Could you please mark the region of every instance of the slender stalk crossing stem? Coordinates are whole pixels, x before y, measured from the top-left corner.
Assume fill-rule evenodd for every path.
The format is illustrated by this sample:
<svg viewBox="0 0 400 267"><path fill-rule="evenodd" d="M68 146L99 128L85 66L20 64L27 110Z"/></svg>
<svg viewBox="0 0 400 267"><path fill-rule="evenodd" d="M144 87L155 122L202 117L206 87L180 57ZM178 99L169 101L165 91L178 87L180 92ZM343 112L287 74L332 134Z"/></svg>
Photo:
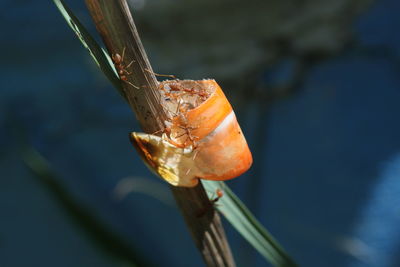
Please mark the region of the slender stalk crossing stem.
<svg viewBox="0 0 400 267"><path fill-rule="evenodd" d="M126 77L126 81L121 80L124 91L124 96L133 110L143 130L147 133L152 133L162 130L164 126L163 122L167 117L167 113L161 102L161 96L157 87L158 83L155 77L130 12L126 0L86 0L86 4L110 55L119 55L125 66L131 64L128 72L121 74ZM171 187L172 192L195 242L207 266L236 266L219 216L210 202L201 183L196 187L190 188ZM204 211L199 217L200 211Z"/></svg>

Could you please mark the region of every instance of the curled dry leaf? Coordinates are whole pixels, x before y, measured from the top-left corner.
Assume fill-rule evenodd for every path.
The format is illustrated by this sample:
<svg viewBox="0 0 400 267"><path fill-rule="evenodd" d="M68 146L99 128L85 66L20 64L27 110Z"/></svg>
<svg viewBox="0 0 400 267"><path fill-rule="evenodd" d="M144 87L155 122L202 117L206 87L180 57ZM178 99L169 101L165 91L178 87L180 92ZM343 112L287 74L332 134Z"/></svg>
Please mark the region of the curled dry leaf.
<svg viewBox="0 0 400 267"><path fill-rule="evenodd" d="M213 80L202 80L198 81L186 80L168 80L160 83L160 88L163 99L163 104L169 112L169 119L164 122L165 126L164 130L159 132L161 135L138 133L130 133L131 141L151 170L174 186L192 187L198 184L198 178L209 180L227 180L237 177L249 169L252 163L252 156L232 108L218 84Z"/></svg>

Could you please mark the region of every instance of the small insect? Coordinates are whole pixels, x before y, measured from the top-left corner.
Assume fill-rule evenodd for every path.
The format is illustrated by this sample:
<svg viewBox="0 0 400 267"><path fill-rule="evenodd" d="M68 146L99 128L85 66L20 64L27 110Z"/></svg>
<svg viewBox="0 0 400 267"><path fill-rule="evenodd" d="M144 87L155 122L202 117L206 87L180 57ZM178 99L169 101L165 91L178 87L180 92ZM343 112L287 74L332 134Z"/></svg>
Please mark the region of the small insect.
<svg viewBox="0 0 400 267"><path fill-rule="evenodd" d="M176 138L180 138L186 136L186 138L183 143L184 146L186 147L192 144L193 150L197 148L197 140L199 139L198 136L193 135L192 132L193 131L199 128L186 125L178 125L177 127L183 131L179 134L174 137Z"/></svg>
<svg viewBox="0 0 400 267"><path fill-rule="evenodd" d="M198 137L192 134L192 131L198 129L198 127L193 127L186 124L182 124L182 121L178 124L176 120L173 120L177 117L172 118L174 119L168 121L168 124L165 125L164 129L158 131L152 134L160 133L165 134L168 138L169 142L177 147L181 148L185 148L191 145L192 145L192 149L194 150L198 147L197 143ZM184 117L182 113L177 116ZM182 141L182 137L187 137L183 140ZM195 157L197 154L196 152Z"/></svg>
<svg viewBox="0 0 400 267"><path fill-rule="evenodd" d="M223 197L224 194L222 190L218 188L215 193L216 193L216 197L210 201L213 203L214 205L219 199Z"/></svg>
<svg viewBox="0 0 400 267"><path fill-rule="evenodd" d="M198 95L203 99L203 101L207 99L207 97L208 99L210 95L207 91L203 90L199 92L198 91Z"/></svg>
<svg viewBox="0 0 400 267"><path fill-rule="evenodd" d="M159 88L160 92L161 90L164 96L164 100L167 101L178 101L180 95L179 92L172 90L169 86L167 87L160 83Z"/></svg>
<svg viewBox="0 0 400 267"><path fill-rule="evenodd" d="M124 47L122 54L122 56L117 53L112 55L112 59L114 63L117 70L117 72L121 80L132 86L137 89L140 87L136 86L127 80L127 75L133 74L132 73L127 71L128 68L133 64L134 60L133 60L126 66L124 65L124 61L125 49Z"/></svg>
<svg viewBox="0 0 400 267"><path fill-rule="evenodd" d="M170 91L184 91L184 87L179 83L175 82L167 84L169 85Z"/></svg>
<svg viewBox="0 0 400 267"><path fill-rule="evenodd" d="M191 106L186 103L182 103L182 99L178 97L176 111L171 111L171 118L167 119L164 123L164 128L151 134L163 134L167 137L169 142L177 147L181 148L185 148L191 145L193 150L194 150L198 147L196 142L199 138L191 133L193 131L199 128L199 127L190 126L190 125L185 115L188 110ZM194 156L198 155L196 153ZM186 138L183 140L181 139Z"/></svg>
<svg viewBox="0 0 400 267"><path fill-rule="evenodd" d="M197 217L199 218L204 216L210 209L216 206L219 199L223 197L224 194L222 190L218 188L215 193L216 195L215 197L210 200L209 204L208 204L197 213Z"/></svg>
<svg viewBox="0 0 400 267"><path fill-rule="evenodd" d="M178 100L177 110L174 117L172 119L173 126L181 133L176 133L175 138L180 138L186 135L186 138L184 142L185 146L191 145L190 144L190 142L195 146L195 139L199 139L197 138L199 137L192 135L192 131L198 129L198 127L191 126L185 114L186 114L189 109L190 109L190 105L186 103L182 104L182 102ZM189 144L187 144L188 139L190 141Z"/></svg>
<svg viewBox="0 0 400 267"><path fill-rule="evenodd" d="M197 90L194 88L184 88L183 90L187 93L191 95L196 95L200 97L203 101L207 99L209 96L209 94L204 90Z"/></svg>
<svg viewBox="0 0 400 267"><path fill-rule="evenodd" d="M202 101L204 101L209 97L209 93L200 87L200 88L191 87L191 88L186 87L181 84L181 83L176 82L174 83L170 83L168 84L170 89L169 91L172 92L179 92L182 94L187 94L191 96L198 96L200 97Z"/></svg>

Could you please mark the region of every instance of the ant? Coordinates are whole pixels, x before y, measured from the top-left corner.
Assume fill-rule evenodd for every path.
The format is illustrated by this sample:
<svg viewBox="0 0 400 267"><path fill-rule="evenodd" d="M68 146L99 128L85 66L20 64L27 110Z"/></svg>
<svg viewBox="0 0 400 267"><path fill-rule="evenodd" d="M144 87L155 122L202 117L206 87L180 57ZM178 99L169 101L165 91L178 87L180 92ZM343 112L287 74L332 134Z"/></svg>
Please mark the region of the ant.
<svg viewBox="0 0 400 267"><path fill-rule="evenodd" d="M202 217L212 208L216 206L219 199L223 197L224 194L222 190L218 188L215 193L217 195L207 203L207 205L198 212L197 215L198 218Z"/></svg>
<svg viewBox="0 0 400 267"><path fill-rule="evenodd" d="M211 200L211 203L214 205L219 199L223 197L224 194L222 190L218 188L217 190L216 188L216 193L215 191L216 196L215 198Z"/></svg>
<svg viewBox="0 0 400 267"><path fill-rule="evenodd" d="M183 125L178 125L178 129L179 127L183 132L175 137L175 138L179 138L182 137L186 135L186 138L183 144L185 147L191 144L192 144L193 148L193 150L197 148L196 138L197 140L198 138L199 137L192 135L192 131L197 129L199 127L194 127L186 125L182 126Z"/></svg>
<svg viewBox="0 0 400 267"><path fill-rule="evenodd" d="M169 83L170 91L177 91L182 92L188 94L192 96L196 95L200 97L203 101L207 99L209 96L209 94L203 89L204 90L199 89L197 90L194 88L187 88L182 85L178 83Z"/></svg>
<svg viewBox="0 0 400 267"><path fill-rule="evenodd" d="M183 91L184 89L184 87L180 84L176 82L172 82L174 83L169 83L168 86L170 87L170 91Z"/></svg>
<svg viewBox="0 0 400 267"><path fill-rule="evenodd" d="M112 59L114 63L117 70L117 72L121 80L132 86L137 89L140 87L136 86L127 80L127 75L133 74L132 73L127 71L127 67L128 69L132 64L135 61L133 60L126 66L124 66L124 60L125 50L125 46L122 53L122 56L117 53L112 55Z"/></svg>
<svg viewBox="0 0 400 267"><path fill-rule="evenodd" d="M199 96L203 101L207 99L209 96L209 94L204 90L195 90L195 88L183 88L184 92L186 92L188 94L193 95L191 96L195 95Z"/></svg>
<svg viewBox="0 0 400 267"><path fill-rule="evenodd" d="M165 133L168 138L170 143L171 143L177 147L182 148L184 148L190 145L192 145L193 150L197 148L198 146L196 142L197 136L192 135L192 131L198 128L199 127L194 127L186 125L188 124L182 125L176 125L176 123L169 121L168 122L172 124L170 125L165 125L164 129L157 131L152 134L154 134L162 132L164 135ZM184 136L186 135L186 138L183 142L179 141L178 142L173 140L174 139L178 139ZM174 128L178 128L179 132L178 134L176 130L174 130L176 136L172 137L171 136ZM184 118L183 114L178 114L180 115L175 116L175 118L179 116L180 117ZM194 156L193 161L197 154L197 152Z"/></svg>
<svg viewBox="0 0 400 267"><path fill-rule="evenodd" d="M160 90L163 91L164 95L168 98L165 99L172 100L170 99L176 100L179 98L181 89L180 90L179 84L175 83L172 83L165 85L169 87L168 88L167 90L164 86L159 87Z"/></svg>
<svg viewBox="0 0 400 267"><path fill-rule="evenodd" d="M197 146L196 140L200 138L199 137L192 135L192 131L197 129L200 127L196 127L190 126L188 120L184 114L186 113L188 108L189 108L188 105L181 105L181 101L178 101L177 111L175 116L172 118L173 122L172 121L173 125L174 126L180 129L182 133L179 134L175 136L175 138L179 138L186 135L186 139L183 143L184 147L188 146L188 145L192 144L194 150L198 147Z"/></svg>

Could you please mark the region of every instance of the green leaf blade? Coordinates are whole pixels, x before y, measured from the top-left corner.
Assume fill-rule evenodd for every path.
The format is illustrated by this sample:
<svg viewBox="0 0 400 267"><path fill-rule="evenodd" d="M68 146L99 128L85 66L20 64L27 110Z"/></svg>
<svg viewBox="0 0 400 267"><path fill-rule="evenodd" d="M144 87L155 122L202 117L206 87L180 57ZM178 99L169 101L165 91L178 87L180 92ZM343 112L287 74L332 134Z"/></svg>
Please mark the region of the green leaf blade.
<svg viewBox="0 0 400 267"><path fill-rule="evenodd" d="M214 192L218 189L224 190L224 196L219 201L221 204L216 207L221 213L244 238L268 261L275 266L297 266L284 250L266 229L259 222L243 203L229 188L224 182L207 181L203 180L203 184L207 191Z"/></svg>
<svg viewBox="0 0 400 267"><path fill-rule="evenodd" d="M124 92L119 78L117 74L111 59L107 52L100 46L83 25L67 6L66 6L62 0L53 0L58 9L70 27L75 33L83 45L89 52L93 59L101 70L119 92L124 97Z"/></svg>

